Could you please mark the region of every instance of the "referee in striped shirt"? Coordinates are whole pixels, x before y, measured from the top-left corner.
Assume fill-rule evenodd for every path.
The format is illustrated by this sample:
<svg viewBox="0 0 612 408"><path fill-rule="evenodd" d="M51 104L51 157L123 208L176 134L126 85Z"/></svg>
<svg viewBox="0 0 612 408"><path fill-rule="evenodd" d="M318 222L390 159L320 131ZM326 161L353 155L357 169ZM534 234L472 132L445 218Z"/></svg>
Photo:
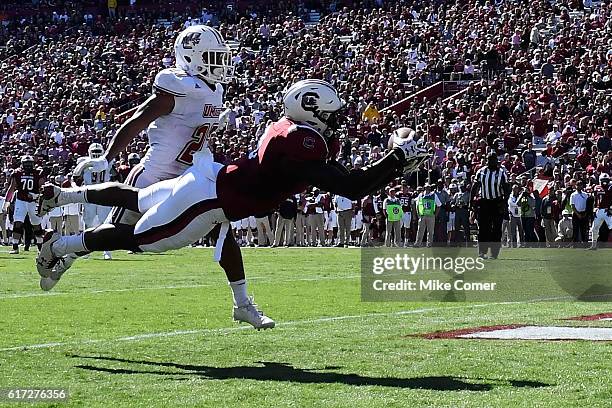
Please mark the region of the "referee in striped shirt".
<svg viewBox="0 0 612 408"><path fill-rule="evenodd" d="M479 169L476 173L476 178L471 191L472 208L474 208L473 199L480 193L479 207L476 211L478 223L478 247L479 257L488 258L488 252L491 251L490 258L495 259L498 257L501 246L502 226L504 218L508 216L507 205L507 201L510 191L507 175L505 169L501 168L496 153L492 151L487 157L487 165Z"/></svg>

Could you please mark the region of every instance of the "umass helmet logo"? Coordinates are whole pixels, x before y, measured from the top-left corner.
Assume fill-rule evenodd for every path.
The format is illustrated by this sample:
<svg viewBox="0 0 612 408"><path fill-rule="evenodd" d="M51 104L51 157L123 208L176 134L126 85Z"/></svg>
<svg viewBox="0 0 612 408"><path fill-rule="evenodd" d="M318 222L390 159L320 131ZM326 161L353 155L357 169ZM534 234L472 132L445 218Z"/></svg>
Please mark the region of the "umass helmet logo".
<svg viewBox="0 0 612 408"><path fill-rule="evenodd" d="M205 118L218 118L221 113L222 113L223 109L222 107L217 107L214 105L210 104L206 104L203 109L203 114L201 115Z"/></svg>

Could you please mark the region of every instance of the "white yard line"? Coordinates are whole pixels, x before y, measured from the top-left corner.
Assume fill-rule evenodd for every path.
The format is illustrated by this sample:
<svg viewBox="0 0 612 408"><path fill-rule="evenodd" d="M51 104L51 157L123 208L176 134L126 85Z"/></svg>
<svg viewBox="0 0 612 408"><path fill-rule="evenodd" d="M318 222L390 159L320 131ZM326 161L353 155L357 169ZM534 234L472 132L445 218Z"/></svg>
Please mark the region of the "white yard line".
<svg viewBox="0 0 612 408"><path fill-rule="evenodd" d="M0 348L0 352L21 351L67 346L72 346L103 343L138 341L149 339L198 334L225 334L245 330L253 330L252 326L246 325L227 328L183 330L167 332L146 333L110 339L83 339L74 341L62 342L54 342L37 344L23 345L5 348ZM277 328L281 328L295 326L305 324L315 324L365 318L392 316L399 316L457 309L465 309L485 307L508 304L522 304L535 302L566 299L572 297L560 297L556 298L549 298L535 299L526 301L508 302L502 302L479 304L464 304L456 306L427 308L380 313L371 313L355 315L347 315L281 322L277 323Z"/></svg>
<svg viewBox="0 0 612 408"><path fill-rule="evenodd" d="M190 289L206 287L214 287L221 284L196 284L194 285L173 285L161 286L139 287L116 289L96 289L81 291L60 292L56 291L45 292L41 291L35 292L26 292L10 294L0 294L0 300L38 297L55 296L87 295L92 294L119 293L125 292L158 290L181 289ZM307 277L287 279L276 279L268 277L248 277L248 281L269 282L282 282L305 281L334 280L352 279L359 278L361 275L346 275L344 276L327 276Z"/></svg>

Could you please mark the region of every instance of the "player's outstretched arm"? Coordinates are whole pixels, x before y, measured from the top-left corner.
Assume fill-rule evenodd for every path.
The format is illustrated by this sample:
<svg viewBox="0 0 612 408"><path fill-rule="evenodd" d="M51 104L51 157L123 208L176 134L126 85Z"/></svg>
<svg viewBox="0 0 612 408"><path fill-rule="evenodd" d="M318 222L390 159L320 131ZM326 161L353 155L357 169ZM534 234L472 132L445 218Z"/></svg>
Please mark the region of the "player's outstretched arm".
<svg viewBox="0 0 612 408"><path fill-rule="evenodd" d="M108 169L110 162L122 151L126 148L133 139L153 121L159 117L169 114L174 108L174 96L158 90L136 109L134 113L118 130L112 139L103 156L95 159L87 159L76 166L73 172L74 176L80 176L87 167L95 172L100 172Z"/></svg>
<svg viewBox="0 0 612 408"><path fill-rule="evenodd" d="M174 96L158 90L139 106L131 117L123 123L114 136L108 146L104 156L109 161L116 157L119 153L125 149L134 138L152 122L161 116L169 114L174 108Z"/></svg>
<svg viewBox="0 0 612 408"><path fill-rule="evenodd" d="M359 169L355 169L348 171L337 163L328 163L307 161L297 165L300 170L305 176L307 182L326 191L346 197L352 200L360 199L366 195L378 190L403 173L405 162L404 154L400 149L395 148L384 157L372 165Z"/></svg>

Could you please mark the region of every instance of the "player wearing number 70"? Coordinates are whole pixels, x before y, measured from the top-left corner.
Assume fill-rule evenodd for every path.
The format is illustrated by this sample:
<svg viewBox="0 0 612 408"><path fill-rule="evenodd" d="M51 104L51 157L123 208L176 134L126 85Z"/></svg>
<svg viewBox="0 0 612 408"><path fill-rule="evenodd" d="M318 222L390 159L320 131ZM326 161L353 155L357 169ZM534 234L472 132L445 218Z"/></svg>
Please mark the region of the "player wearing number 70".
<svg viewBox="0 0 612 408"><path fill-rule="evenodd" d="M9 254L19 254L18 244L23 234L23 224L28 216L36 239L36 244L40 247L42 240L43 231L41 227L41 218L37 215L36 208L36 201L38 197L39 189L44 180L41 168L35 168L35 162L33 157L29 155L21 156L20 162L21 166L11 175L10 182L5 198L2 200L7 208L12 199L13 192L16 191L15 204L12 249Z"/></svg>
<svg viewBox="0 0 612 408"><path fill-rule="evenodd" d="M186 29L179 34L174 44L176 67L162 70L155 77L152 94L117 131L103 155L99 158L85 160L75 168L74 175L79 176L87 168L94 172L106 170L109 162L122 152L139 133L146 129L149 142L148 150L141 162L133 168L124 183L137 188L144 188L161 181L176 178L192 165L193 155L205 146L207 136L217 128L223 107L223 84L232 80L234 69L231 60L231 50L216 29L201 24ZM234 295L234 301L238 309L234 314L236 320L245 321L257 327L264 325L270 326L275 323L256 310L246 292L245 276L243 271L236 269L226 273ZM51 279L41 279L41 289L50 290L78 256L70 254L63 257L55 266ZM112 210L106 223L135 225L141 217L140 213L117 207Z"/></svg>

